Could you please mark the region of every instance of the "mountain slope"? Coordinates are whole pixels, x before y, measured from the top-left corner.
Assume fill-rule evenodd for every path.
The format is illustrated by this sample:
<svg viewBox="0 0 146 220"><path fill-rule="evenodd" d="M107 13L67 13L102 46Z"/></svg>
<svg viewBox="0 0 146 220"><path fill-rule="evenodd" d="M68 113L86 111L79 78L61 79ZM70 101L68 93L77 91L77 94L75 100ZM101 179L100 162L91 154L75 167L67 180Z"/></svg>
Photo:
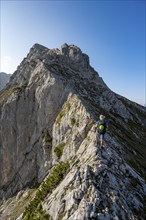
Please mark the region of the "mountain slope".
<svg viewBox="0 0 146 220"><path fill-rule="evenodd" d="M10 78L11 74L7 74L3 72L0 72L0 90L2 90L8 82Z"/></svg>
<svg viewBox="0 0 146 220"><path fill-rule="evenodd" d="M40 45L36 44L31 49L29 53L12 76L10 81L5 90L0 93L0 110L1 114L0 131L0 189L1 205L0 212L3 219L15 219L20 216L20 219L34 219L30 214L39 215L43 212L44 216L48 219L47 214L54 219L138 219L145 219L145 203L146 187L145 183L146 171L146 164L145 160L146 156L146 109L138 104L132 102L121 96L116 94L109 89L95 70L90 66L89 57L74 45L62 45L61 50L57 49L50 50ZM105 139L105 149L100 149L96 146L95 133L95 122L101 113L106 115L109 122L109 129ZM33 197L30 208L23 214L25 208ZM57 172L61 174L55 174L54 168L56 168ZM65 170L64 163L68 165ZM41 184L39 189L37 184ZM28 188L34 188L32 191Z"/></svg>

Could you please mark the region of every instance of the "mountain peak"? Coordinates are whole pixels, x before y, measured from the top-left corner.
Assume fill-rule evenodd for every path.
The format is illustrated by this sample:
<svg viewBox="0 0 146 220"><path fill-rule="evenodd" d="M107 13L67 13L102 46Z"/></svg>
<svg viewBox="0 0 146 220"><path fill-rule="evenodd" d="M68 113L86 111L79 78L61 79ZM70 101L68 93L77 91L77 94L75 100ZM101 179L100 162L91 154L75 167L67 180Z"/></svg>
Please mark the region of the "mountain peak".
<svg viewBox="0 0 146 220"><path fill-rule="evenodd" d="M42 57L42 52L47 53L48 57L54 59L48 55L50 55L54 56L55 59L57 54L59 58L60 57L64 56L64 61L67 60L68 60L74 64L80 64L80 66L87 68L89 67L89 59L88 55L87 55L83 53L82 52L80 48L73 44L69 45L66 43L65 43L62 45L60 51L58 48L54 49L48 49L48 48L36 43L36 44L32 45L34 46L30 49L30 54L35 54L35 55L39 53Z"/></svg>
<svg viewBox="0 0 146 220"><path fill-rule="evenodd" d="M145 146L146 140L146 108L134 103L119 95L111 91L105 84L98 74L90 65L88 56L81 51L81 49L74 45L65 44L61 45L61 49L49 49L39 44L35 44L21 63L11 78L10 82L0 94L0 198L0 209L1 219L22 220L38 219L38 215L41 219L65 220L90 219L124 219L146 219L145 208L146 184L145 185L146 173L146 150ZM109 126L104 138L104 147L97 144L97 137L96 132L97 123L100 114L105 115Z"/></svg>
<svg viewBox="0 0 146 220"><path fill-rule="evenodd" d="M28 82L31 78L31 75L34 74L34 69L40 65L43 65L47 68L51 68L56 65L59 66L60 69L66 66L68 68L73 69L72 73L78 72L78 76L85 78L94 78L99 79L95 81L97 82L103 86L106 86L101 77L99 77L98 73L90 66L89 59L88 55L82 52L80 48L74 45L73 44L69 45L65 42L61 47L60 51L58 48L53 49L49 49L39 44L34 44L31 48L29 52L18 67L11 78L11 84L17 84L21 85ZM66 73L63 71L59 71L63 74Z"/></svg>
<svg viewBox="0 0 146 220"><path fill-rule="evenodd" d="M80 63L78 64L82 65L87 68L89 67L89 59L88 55L87 55L83 53L82 53L81 49L73 44L71 45L69 45L65 43L65 45L64 43L61 47L61 53L66 56L70 58L74 63Z"/></svg>
<svg viewBox="0 0 146 220"><path fill-rule="evenodd" d="M42 50L48 48L40 44L36 43L31 47L31 49L34 48Z"/></svg>

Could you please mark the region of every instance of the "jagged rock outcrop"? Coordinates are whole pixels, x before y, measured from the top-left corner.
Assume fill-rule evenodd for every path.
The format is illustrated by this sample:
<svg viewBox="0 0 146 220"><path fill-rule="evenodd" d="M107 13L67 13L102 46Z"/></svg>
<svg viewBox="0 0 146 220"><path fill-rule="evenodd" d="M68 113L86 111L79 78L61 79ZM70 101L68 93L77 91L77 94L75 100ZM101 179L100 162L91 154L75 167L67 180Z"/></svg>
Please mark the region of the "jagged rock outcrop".
<svg viewBox="0 0 146 220"><path fill-rule="evenodd" d="M6 87L0 94L0 193L1 208L0 206L0 214L2 219L34 219L30 214L30 209L24 209L31 202L31 213L38 216L45 212L43 219L65 220L100 219L145 219L146 191L145 179L146 175L146 109L138 104L132 102L121 96L116 94L110 90L95 70L90 66L89 57L80 50L77 46L64 44L60 49L49 49L43 46L35 44L12 76L9 83ZM96 144L95 135L95 123L100 113L105 114L109 122L109 128L108 133L105 138L105 144L104 149L100 149Z"/></svg>
<svg viewBox="0 0 146 220"><path fill-rule="evenodd" d="M11 74L7 74L3 72L0 72L0 92L2 90L9 81Z"/></svg>

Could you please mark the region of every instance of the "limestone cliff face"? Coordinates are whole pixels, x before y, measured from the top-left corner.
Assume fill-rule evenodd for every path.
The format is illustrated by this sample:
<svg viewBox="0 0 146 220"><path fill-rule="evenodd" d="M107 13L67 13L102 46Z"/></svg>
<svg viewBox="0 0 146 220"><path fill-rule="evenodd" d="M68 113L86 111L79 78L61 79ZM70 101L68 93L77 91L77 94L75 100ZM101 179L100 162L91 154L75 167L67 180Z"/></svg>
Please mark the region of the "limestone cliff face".
<svg viewBox="0 0 146 220"><path fill-rule="evenodd" d="M72 220L93 219L145 219L145 206L146 186L145 182L146 172L146 109L138 104L132 102L121 96L116 94L110 90L95 70L90 66L89 57L80 50L77 46L64 44L60 49L49 49L41 45L35 44L27 55L11 78L10 82L4 90L0 94L0 198L1 204L0 211L1 219L32 219L36 217L30 215L28 209L24 212L25 208L29 203L36 204L35 197L38 203L35 208L31 204L31 212L39 218L38 216L45 212L43 219L68 219ZM109 125L108 133L105 137L105 144L104 149L100 149L96 144L95 135L95 122L101 113L106 115ZM61 167L66 166L68 169ZM41 212L38 207L43 210ZM57 174L55 173L58 168Z"/></svg>

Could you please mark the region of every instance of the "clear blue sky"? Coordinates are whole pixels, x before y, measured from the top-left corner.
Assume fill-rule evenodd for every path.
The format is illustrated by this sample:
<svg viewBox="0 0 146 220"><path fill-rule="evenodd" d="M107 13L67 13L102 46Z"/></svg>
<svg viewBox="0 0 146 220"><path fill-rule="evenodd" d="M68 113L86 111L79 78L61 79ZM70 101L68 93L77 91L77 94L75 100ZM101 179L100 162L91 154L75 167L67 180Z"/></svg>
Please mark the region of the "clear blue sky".
<svg viewBox="0 0 146 220"><path fill-rule="evenodd" d="M63 43L74 44L80 47L83 52L88 54L90 58L90 63L103 79L108 86L115 92L141 104L146 103L145 92L146 94L146 83L145 68L146 52L145 37L146 39L145 20L146 3L144 0L132 1L124 0L118 1L100 1L96 0L92 1L88 0L89 1L49 1L39 0L35 1L25 0L26 1L1 0L1 41L0 45L1 61L0 70L8 73L12 73L27 54L34 43L38 43L50 48L59 48Z"/></svg>

